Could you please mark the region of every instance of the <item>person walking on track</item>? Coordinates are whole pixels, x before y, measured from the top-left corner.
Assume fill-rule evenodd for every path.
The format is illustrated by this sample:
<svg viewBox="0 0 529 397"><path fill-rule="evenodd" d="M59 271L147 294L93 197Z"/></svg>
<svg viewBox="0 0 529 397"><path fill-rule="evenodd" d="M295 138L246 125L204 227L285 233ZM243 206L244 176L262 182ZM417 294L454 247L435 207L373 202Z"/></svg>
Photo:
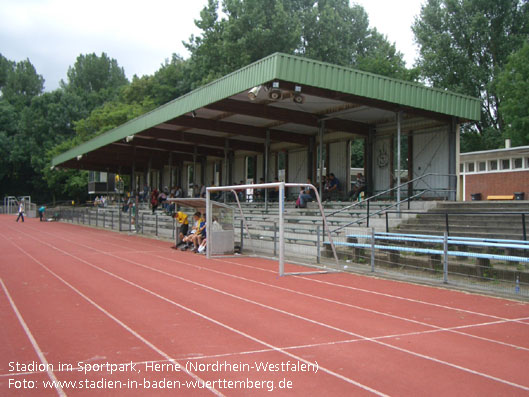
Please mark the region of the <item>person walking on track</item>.
<svg viewBox="0 0 529 397"><path fill-rule="evenodd" d="M19 203L18 218L17 216L16 222L18 222L20 218L22 218L22 222L24 222L24 202L22 199Z"/></svg>

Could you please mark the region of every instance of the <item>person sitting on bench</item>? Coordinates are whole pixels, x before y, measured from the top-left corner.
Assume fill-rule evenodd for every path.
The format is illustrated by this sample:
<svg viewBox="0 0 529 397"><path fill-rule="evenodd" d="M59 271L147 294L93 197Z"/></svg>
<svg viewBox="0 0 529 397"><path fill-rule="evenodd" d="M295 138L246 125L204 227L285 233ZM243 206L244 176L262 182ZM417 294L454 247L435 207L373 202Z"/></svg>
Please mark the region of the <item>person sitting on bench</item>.
<svg viewBox="0 0 529 397"><path fill-rule="evenodd" d="M299 195L296 201L296 208L306 208L307 206L307 202L312 201L312 196L302 187L301 186Z"/></svg>
<svg viewBox="0 0 529 397"><path fill-rule="evenodd" d="M365 178L364 177L362 173L358 173L357 176L353 189L350 193L350 198L351 196L352 200L357 200L361 192L365 192L366 184Z"/></svg>
<svg viewBox="0 0 529 397"><path fill-rule="evenodd" d="M331 174L330 172L328 179L328 187L324 193L324 200L330 200L331 198L332 197L337 195L339 191L339 181L332 172Z"/></svg>

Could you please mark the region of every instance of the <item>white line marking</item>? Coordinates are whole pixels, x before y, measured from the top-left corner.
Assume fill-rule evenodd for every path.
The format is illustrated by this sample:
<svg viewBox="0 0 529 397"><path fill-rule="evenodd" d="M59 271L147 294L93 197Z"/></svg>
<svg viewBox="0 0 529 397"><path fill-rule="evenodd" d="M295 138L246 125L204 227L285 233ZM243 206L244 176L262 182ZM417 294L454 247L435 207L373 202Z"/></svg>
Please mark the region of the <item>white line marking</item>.
<svg viewBox="0 0 529 397"><path fill-rule="evenodd" d="M109 312L62 278L31 255L23 250L22 248L11 242L15 247L34 261L59 280L107 316L113 320L130 333L156 352L171 362L176 365L178 364L182 371L188 374L189 376L205 385L211 392L218 396L223 396L223 394L213 388L208 387L204 380L192 372L186 369L185 365L182 365L172 358L166 353L153 344ZM74 257L74 256L64 251L58 250L70 256Z"/></svg>
<svg viewBox="0 0 529 397"><path fill-rule="evenodd" d="M364 339L371 342L418 357L438 363L483 377L492 380L529 391L529 387L522 385L468 368L429 356L402 348L370 338L326 324L269 306L218 290L211 287L164 272L127 259L110 254L105 254L102 250L101 253L154 271L204 287L230 296L251 303L309 322L353 336ZM101 271L139 288L160 298L192 312L207 319L225 327L255 340L259 340L251 336L220 322L193 310L185 307L141 286L121 277L87 262L54 246L32 236L29 237L68 255ZM98 249L81 244L77 244L91 249L97 252ZM277 350L293 357L287 351ZM259 343L267 344L263 340ZM510 321L507 319L501 319L499 320Z"/></svg>
<svg viewBox="0 0 529 397"><path fill-rule="evenodd" d="M51 381L54 382L55 388L59 396L66 396L65 392L62 389L58 383L57 384L58 380L53 372L49 368L49 364L44 355L37 342L23 318L10 294L2 279L0 277L0 283L5 294L9 301L12 308L18 319L20 324L31 343L42 364L46 366L48 375Z"/></svg>
<svg viewBox="0 0 529 397"><path fill-rule="evenodd" d="M231 331L255 342L263 345L277 352L281 353L306 364L319 367L318 369L369 392L381 396L387 396L387 395L366 385L360 383L354 380L300 357L271 344L250 335L212 318L197 311L180 304L155 292L141 286L93 264L48 243L32 236L26 233L22 233L43 244L67 255L98 270L141 290L158 298L179 308ZM51 271L51 270L47 270L58 278L61 278ZM70 286L64 279L63 282ZM75 287L71 286L72 290ZM86 297L87 301L90 298Z"/></svg>
<svg viewBox="0 0 529 397"><path fill-rule="evenodd" d="M510 319L502 318L498 321L487 323L475 324L453 327L440 327L436 325L391 314L326 298L266 283L236 275L219 271L206 267L191 264L163 256L155 255L156 257L178 263L186 266L208 271L234 278L239 279L277 289L329 302L384 316L422 325L428 327L432 327L440 331L446 331L497 344L510 347L519 350L529 350L529 348L475 335L468 333L457 331L459 329L476 327L486 325L490 325L514 322L528 324L519 319ZM255 267L216 258L214 260L248 268L255 269ZM61 237L64 241L69 241L87 248L94 249L93 247L78 243ZM498 317L480 313L475 314L489 317L498 318ZM129 241L123 238L113 237L115 239L122 241ZM117 244L107 243L112 245L121 246ZM456 308L451 308L454 310L461 310ZM97 233L90 233L93 234L99 236ZM100 241L98 238L94 241Z"/></svg>

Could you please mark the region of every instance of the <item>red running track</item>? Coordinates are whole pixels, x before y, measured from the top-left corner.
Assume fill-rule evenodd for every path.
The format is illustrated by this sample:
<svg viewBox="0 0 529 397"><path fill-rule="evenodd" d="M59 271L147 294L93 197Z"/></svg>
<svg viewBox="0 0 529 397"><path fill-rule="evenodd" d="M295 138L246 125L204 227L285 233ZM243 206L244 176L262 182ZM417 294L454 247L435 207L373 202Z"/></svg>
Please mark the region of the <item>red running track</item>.
<svg viewBox="0 0 529 397"><path fill-rule="evenodd" d="M529 306L525 303L350 274L336 274L277 277L277 262L253 258L207 259L200 255L172 250L170 243L61 223L41 223L32 218L17 224L12 216L0 216L0 316L2 344L0 351L0 395L175 395L276 395L467 395L529 395Z"/></svg>

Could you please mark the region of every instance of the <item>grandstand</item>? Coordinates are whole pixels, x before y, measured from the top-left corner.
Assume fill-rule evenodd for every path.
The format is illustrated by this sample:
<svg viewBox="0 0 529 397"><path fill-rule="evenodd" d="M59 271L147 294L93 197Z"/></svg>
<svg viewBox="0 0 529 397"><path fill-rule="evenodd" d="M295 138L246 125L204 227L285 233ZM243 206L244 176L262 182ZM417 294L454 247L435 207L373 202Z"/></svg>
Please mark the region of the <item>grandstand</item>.
<svg viewBox="0 0 529 397"><path fill-rule="evenodd" d="M524 241L522 218L527 223L527 203L459 203L424 201L413 201L399 213L393 210L395 202L381 200L372 202L369 206L371 216L367 218L367 202L354 203L334 201L324 202L324 210L332 237L336 244L339 263L334 262L332 251L324 232L321 215L316 203L309 203L306 209L295 208L295 201L286 201L284 205L284 229L285 259L292 263L302 263L312 267L324 267L328 269L369 273L373 271L378 275L437 284L450 284L451 286L519 297L529 296L529 267L527 262L519 258L527 257L528 252L515 243ZM123 213L117 203L104 208L86 207L59 207L52 210L57 217L65 221L149 236L174 241L178 233L178 226L173 217L160 209L153 213L146 203L140 203L135 220L131 212ZM234 212L235 248L243 254L278 258L279 252L278 202L241 202L242 216L235 203L231 202ZM446 233L446 214L450 237L459 238L459 245L449 248L470 255L452 255L447 261L445 274L450 275L448 283L443 276L442 240L431 240ZM377 234L376 249L369 247L371 233ZM388 232L403 236L390 241L382 235ZM181 206L181 210L191 215L196 208ZM480 238L477 245L470 240L461 241L465 237ZM490 211L510 213L496 216L496 221ZM399 249L388 248L389 244ZM421 253L420 249L430 250Z"/></svg>

